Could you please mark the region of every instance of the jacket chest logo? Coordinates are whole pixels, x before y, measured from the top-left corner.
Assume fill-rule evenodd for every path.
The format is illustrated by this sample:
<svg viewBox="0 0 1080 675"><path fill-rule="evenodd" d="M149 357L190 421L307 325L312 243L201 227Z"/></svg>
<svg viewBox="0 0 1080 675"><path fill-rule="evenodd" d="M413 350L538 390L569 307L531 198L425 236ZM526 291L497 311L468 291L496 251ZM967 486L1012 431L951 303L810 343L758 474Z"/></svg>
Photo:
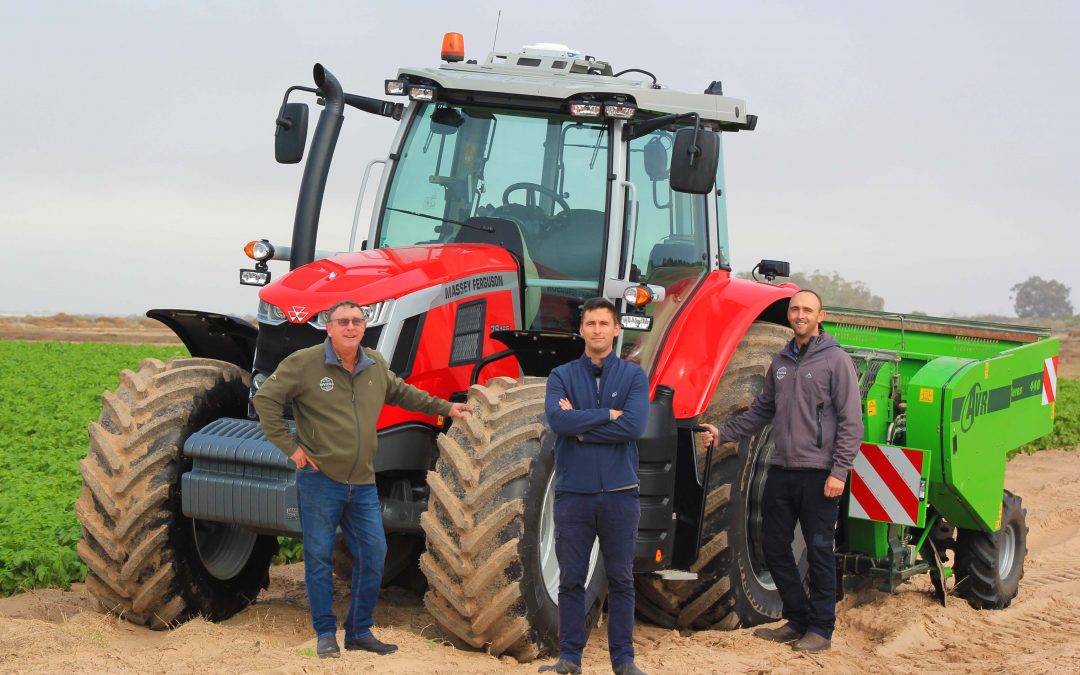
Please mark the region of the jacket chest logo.
<svg viewBox="0 0 1080 675"><path fill-rule="evenodd" d="M329 377L325 377L320 380L319 385L322 390L327 392L331 391L334 387L334 381Z"/></svg>
<svg viewBox="0 0 1080 675"><path fill-rule="evenodd" d="M776 372L776 380L782 380L786 376L787 370L786 366L781 366Z"/></svg>

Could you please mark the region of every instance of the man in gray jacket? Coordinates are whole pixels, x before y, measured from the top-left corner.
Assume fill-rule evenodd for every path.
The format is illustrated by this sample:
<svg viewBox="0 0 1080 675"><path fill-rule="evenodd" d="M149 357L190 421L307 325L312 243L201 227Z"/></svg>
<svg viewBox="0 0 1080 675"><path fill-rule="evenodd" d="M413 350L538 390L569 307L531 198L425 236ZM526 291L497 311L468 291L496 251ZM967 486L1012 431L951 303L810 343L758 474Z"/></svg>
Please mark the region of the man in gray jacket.
<svg viewBox="0 0 1080 675"><path fill-rule="evenodd" d="M747 411L727 422L720 431L706 423L705 443L731 441L751 436L772 421L774 446L761 504L764 558L781 597L786 624L778 628L759 627L754 634L766 640L792 644L796 651L822 651L830 648L835 621L836 575L834 545L839 500L863 436L860 391L853 362L832 336L823 332L821 324L826 315L818 294L804 289L790 299L787 316L795 336L772 361L760 393ZM809 592L807 596L792 550L795 521L799 521L807 547Z"/></svg>

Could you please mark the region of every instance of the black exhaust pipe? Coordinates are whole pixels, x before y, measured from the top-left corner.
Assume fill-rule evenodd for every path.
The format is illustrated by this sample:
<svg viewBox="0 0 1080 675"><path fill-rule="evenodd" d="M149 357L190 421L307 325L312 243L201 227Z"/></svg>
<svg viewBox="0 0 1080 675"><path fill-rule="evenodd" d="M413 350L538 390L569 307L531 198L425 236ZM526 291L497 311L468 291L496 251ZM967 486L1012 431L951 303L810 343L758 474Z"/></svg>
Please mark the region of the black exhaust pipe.
<svg viewBox="0 0 1080 675"><path fill-rule="evenodd" d="M320 64L314 64L313 75L319 96L324 99L324 108L320 115L313 137L308 159L306 163L295 215L290 262L290 269L295 269L313 261L322 202L329 170L343 120L344 98L342 87L336 78Z"/></svg>

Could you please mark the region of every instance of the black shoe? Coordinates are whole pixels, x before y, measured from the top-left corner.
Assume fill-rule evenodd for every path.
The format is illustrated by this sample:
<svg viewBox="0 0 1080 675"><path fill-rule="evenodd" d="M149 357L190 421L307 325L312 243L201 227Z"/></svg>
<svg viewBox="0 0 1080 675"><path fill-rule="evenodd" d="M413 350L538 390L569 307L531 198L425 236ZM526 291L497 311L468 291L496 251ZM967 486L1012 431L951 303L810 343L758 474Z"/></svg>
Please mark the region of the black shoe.
<svg viewBox="0 0 1080 675"><path fill-rule="evenodd" d="M638 668L634 662L630 661L613 668L614 675L647 675L645 672Z"/></svg>
<svg viewBox="0 0 1080 675"><path fill-rule="evenodd" d="M336 640L336 636L332 635L328 635L317 639L317 654L320 659L327 658L340 658L340 650Z"/></svg>
<svg viewBox="0 0 1080 675"><path fill-rule="evenodd" d="M553 664L540 666L537 672L553 672L562 675L579 675L581 672L581 666L568 660L560 658L557 662Z"/></svg>
<svg viewBox="0 0 1080 675"><path fill-rule="evenodd" d="M398 645L386 643L380 641L371 634L363 637L346 640L345 645L346 649L352 651L358 650L372 652L381 655L389 654L398 650Z"/></svg>

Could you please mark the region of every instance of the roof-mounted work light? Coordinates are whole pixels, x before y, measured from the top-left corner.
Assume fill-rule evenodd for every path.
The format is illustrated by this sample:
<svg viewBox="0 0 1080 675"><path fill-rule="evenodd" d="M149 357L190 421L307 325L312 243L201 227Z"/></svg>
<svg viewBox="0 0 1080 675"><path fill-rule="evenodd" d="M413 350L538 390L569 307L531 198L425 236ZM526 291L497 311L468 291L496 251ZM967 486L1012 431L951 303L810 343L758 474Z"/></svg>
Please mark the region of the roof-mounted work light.
<svg viewBox="0 0 1080 675"><path fill-rule="evenodd" d="M579 117L600 117L602 110L602 103L590 97L586 96L571 100L568 105L570 114Z"/></svg>
<svg viewBox="0 0 1080 675"><path fill-rule="evenodd" d="M387 95L400 96L406 95L406 84L404 81L393 79L387 79L385 82L385 92Z"/></svg>
<svg viewBox="0 0 1080 675"><path fill-rule="evenodd" d="M619 97L611 100L606 100L604 104L604 114L608 117L620 119L631 119L635 116L637 109L636 105L623 97Z"/></svg>
<svg viewBox="0 0 1080 675"><path fill-rule="evenodd" d="M428 102L436 100L436 91L433 86L423 85L410 85L408 88L408 95L411 100L418 101Z"/></svg>

